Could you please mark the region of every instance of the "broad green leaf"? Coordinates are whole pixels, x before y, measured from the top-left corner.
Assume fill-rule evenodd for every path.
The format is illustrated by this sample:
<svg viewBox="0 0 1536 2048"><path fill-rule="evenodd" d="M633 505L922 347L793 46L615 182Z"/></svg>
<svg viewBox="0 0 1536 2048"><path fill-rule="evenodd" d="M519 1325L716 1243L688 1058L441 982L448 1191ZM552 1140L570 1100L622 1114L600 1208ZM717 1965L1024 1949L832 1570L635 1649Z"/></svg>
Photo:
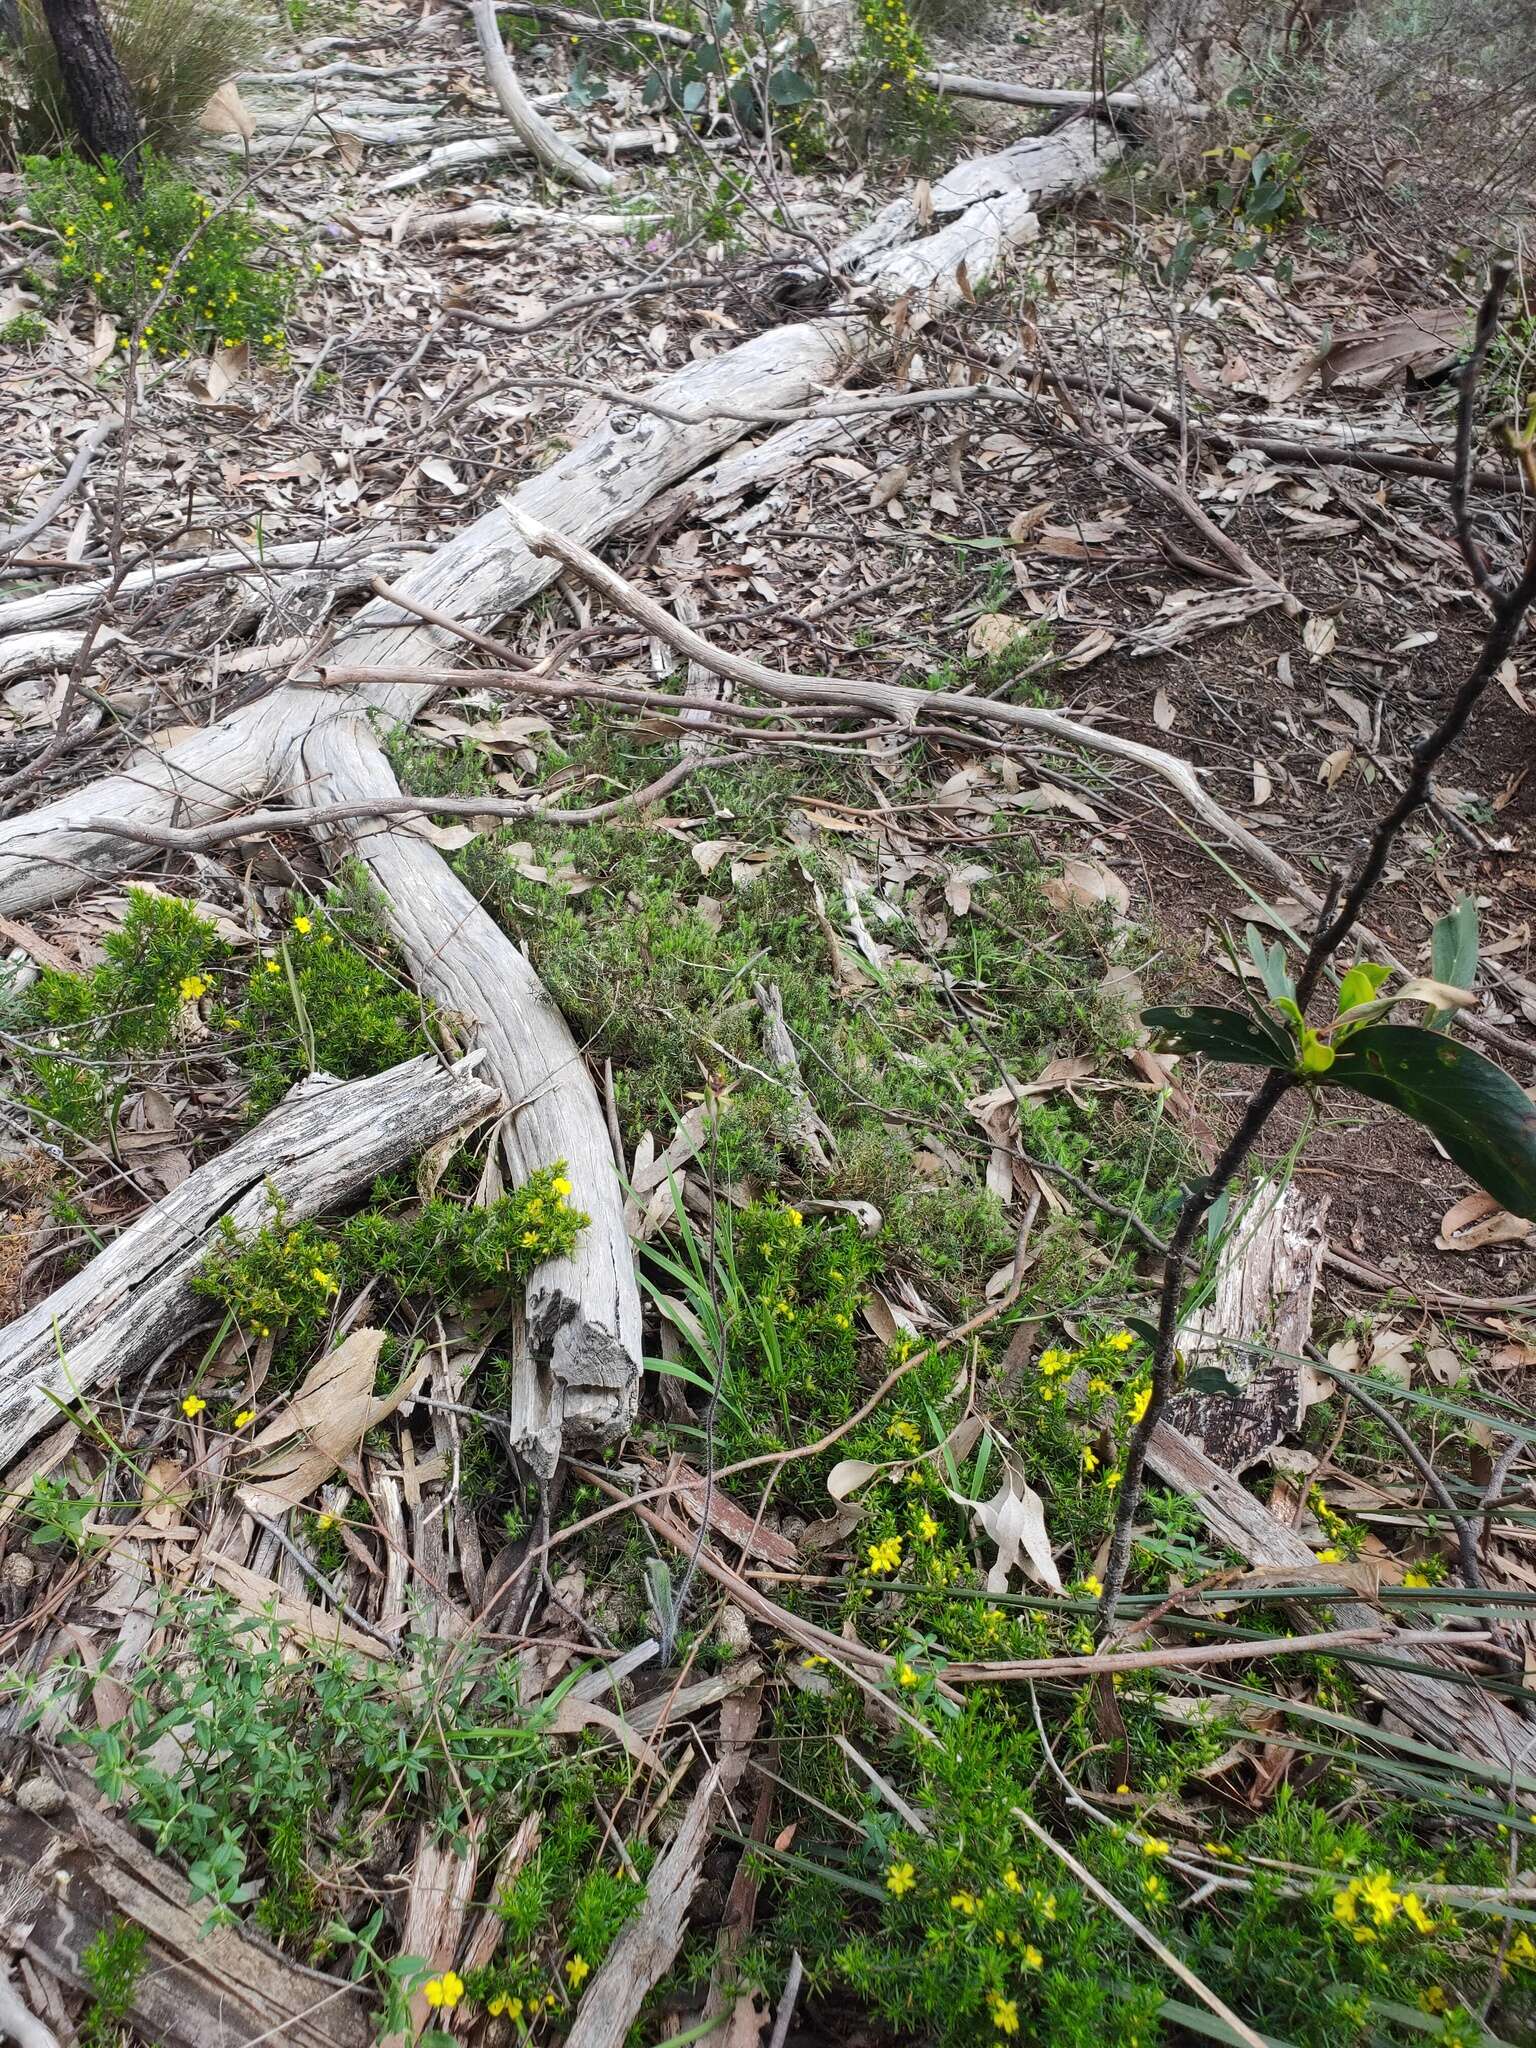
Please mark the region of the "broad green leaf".
<svg viewBox="0 0 1536 2048"><path fill-rule="evenodd" d="M1310 1076L1319 1076L1327 1071L1335 1064L1337 1056L1334 1048L1322 1040L1311 1027L1303 1025L1300 1061L1301 1071Z"/></svg>
<svg viewBox="0 0 1536 2048"><path fill-rule="evenodd" d="M1435 980L1470 990L1474 985L1479 955L1479 934L1476 901L1469 895L1464 895L1450 912L1435 922L1432 931L1432 972ZM1451 1016L1450 1009L1436 1013L1429 1021L1430 1028L1440 1030Z"/></svg>
<svg viewBox="0 0 1536 2048"><path fill-rule="evenodd" d="M1197 1053L1238 1064L1288 1069L1295 1065L1296 1052L1277 1029L1270 1029L1240 1010L1212 1005L1154 1007L1141 1013L1141 1021L1156 1033L1164 1047L1184 1053Z"/></svg>
<svg viewBox="0 0 1536 2048"><path fill-rule="evenodd" d="M1328 1086L1345 1086L1398 1109L1423 1124L1470 1177L1514 1216L1536 1218L1536 1107L1508 1074L1481 1054L1438 1033L1415 1026L1374 1025L1354 1035L1341 1050L1326 1078Z"/></svg>
<svg viewBox="0 0 1536 2048"><path fill-rule="evenodd" d="M1358 962L1343 978L1338 993L1337 1010L1341 1014L1373 1000L1391 971L1388 967L1367 962Z"/></svg>

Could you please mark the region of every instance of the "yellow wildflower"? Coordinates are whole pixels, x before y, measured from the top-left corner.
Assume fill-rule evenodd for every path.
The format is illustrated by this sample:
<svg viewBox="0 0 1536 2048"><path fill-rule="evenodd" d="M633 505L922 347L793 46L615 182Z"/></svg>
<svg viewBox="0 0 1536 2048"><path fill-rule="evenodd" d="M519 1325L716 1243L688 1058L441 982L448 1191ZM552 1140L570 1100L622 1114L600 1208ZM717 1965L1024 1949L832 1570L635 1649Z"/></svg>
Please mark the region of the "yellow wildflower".
<svg viewBox="0 0 1536 2048"><path fill-rule="evenodd" d="M195 1394L189 1394L181 1402L182 1413L189 1419L194 1418L206 1408L206 1400Z"/></svg>
<svg viewBox="0 0 1536 2048"><path fill-rule="evenodd" d="M278 974L281 970L280 964L275 958L269 958L264 961L265 971L270 974Z"/></svg>
<svg viewBox="0 0 1536 2048"><path fill-rule="evenodd" d="M1085 1592L1095 1599L1102 1599L1104 1591L1103 1584L1094 1572L1089 1572L1083 1576L1080 1582Z"/></svg>
<svg viewBox="0 0 1536 2048"><path fill-rule="evenodd" d="M1023 1961L1026 1967L1037 1970L1043 1968L1044 1958L1042 1952L1032 1944L1026 1944L1021 1953Z"/></svg>
<svg viewBox="0 0 1536 2048"><path fill-rule="evenodd" d="M1326 1565L1337 1565L1343 1563L1343 1553L1335 1547L1329 1547L1317 1552L1317 1561Z"/></svg>
<svg viewBox="0 0 1536 2048"><path fill-rule="evenodd" d="M538 1243L538 1232L531 1229L522 1233L521 1244L526 1248L535 1247Z"/></svg>
<svg viewBox="0 0 1536 2048"><path fill-rule="evenodd" d="M896 1675L899 1685L904 1688L915 1688L919 1682L919 1674L910 1664L900 1660L896 1666Z"/></svg>
<svg viewBox="0 0 1536 2048"><path fill-rule="evenodd" d="M1443 1987L1434 1985L1425 1989L1419 1996L1418 2002L1420 2009L1427 2013L1436 2015L1446 2013L1449 2009L1449 1999Z"/></svg>
<svg viewBox="0 0 1536 2048"><path fill-rule="evenodd" d="M314 1282L328 1292L333 1293L340 1293L339 1283L334 1276L317 1265L311 1268L311 1277Z"/></svg>
<svg viewBox="0 0 1536 2048"><path fill-rule="evenodd" d="M1118 1353L1123 1353L1131 1349L1136 1340L1132 1332L1125 1330L1121 1330L1107 1339L1107 1348Z"/></svg>
<svg viewBox="0 0 1536 2048"><path fill-rule="evenodd" d="M1002 1880L1005 1888L1016 1894L1022 1894L1023 1886L1015 1868L1010 1867L1004 1871Z"/></svg>
<svg viewBox="0 0 1536 2048"><path fill-rule="evenodd" d="M1133 1393L1127 1411L1129 1420L1133 1426L1139 1426L1147 1413L1152 1397L1152 1386L1148 1383Z"/></svg>
<svg viewBox="0 0 1536 2048"><path fill-rule="evenodd" d="M322 1532L331 1530L336 1526L337 1516L329 1511L322 1511L316 1518L316 1526Z"/></svg>
<svg viewBox="0 0 1536 2048"><path fill-rule="evenodd" d="M1159 1875L1153 1873L1144 1878L1142 1889L1154 1903L1160 1903L1167 1899L1167 1887Z"/></svg>
<svg viewBox="0 0 1536 2048"><path fill-rule="evenodd" d="M1147 1857L1162 1857L1168 1855L1170 1846L1166 1840L1152 1836L1144 1836L1140 1844L1142 1854Z"/></svg>
<svg viewBox="0 0 1536 2048"><path fill-rule="evenodd" d="M570 1956L565 1965L565 1973L573 1990L578 1990L591 1971L591 1966L580 1953Z"/></svg>
<svg viewBox="0 0 1536 2048"><path fill-rule="evenodd" d="M234 1419L234 1428L242 1429L250 1425L256 1418L257 1411L249 1407L238 1412Z"/></svg>
<svg viewBox="0 0 1536 2048"><path fill-rule="evenodd" d="M1118 1467L1106 1473L1103 1483L1107 1489L1112 1490L1120 1484L1123 1475Z"/></svg>
<svg viewBox="0 0 1536 2048"><path fill-rule="evenodd" d="M964 1890L950 1895L949 1906L967 1917L974 1917L979 1907L979 1901L975 1895Z"/></svg>
<svg viewBox="0 0 1536 2048"><path fill-rule="evenodd" d="M890 1536L868 1547L867 1553L869 1570L876 1575L895 1571L901 1560L902 1546L900 1537Z"/></svg>
<svg viewBox="0 0 1536 2048"><path fill-rule="evenodd" d="M1417 1569L1408 1569L1403 1575L1401 1583L1404 1588L1427 1588L1431 1583L1427 1574Z"/></svg>
<svg viewBox="0 0 1536 2048"><path fill-rule="evenodd" d="M1019 2025L1017 2002L993 1994L991 1998L991 2013L994 2026L999 2032L1008 2035L1017 2034Z"/></svg>
<svg viewBox="0 0 1536 2048"><path fill-rule="evenodd" d="M464 1984L454 1970L450 1969L439 1976L428 1979L423 1988L423 1995L428 2005L434 2009L451 2009L456 2006L464 1995Z"/></svg>
<svg viewBox="0 0 1536 2048"><path fill-rule="evenodd" d="M921 1514L917 1522L917 1532L924 1541L931 1541L939 1535L940 1526L935 1517L925 1509Z"/></svg>
<svg viewBox="0 0 1536 2048"><path fill-rule="evenodd" d="M301 914L296 916L293 921L295 931L302 935L307 935L312 929L312 922L309 917Z"/></svg>
<svg viewBox="0 0 1536 2048"><path fill-rule="evenodd" d="M572 1184L564 1175L556 1177L552 1184L553 1193L562 1199L569 1197L572 1192Z"/></svg>
<svg viewBox="0 0 1536 2048"><path fill-rule="evenodd" d="M179 986L179 994L182 1002L193 1002L199 999L208 991L209 983L205 978L195 974L182 977Z"/></svg>
<svg viewBox="0 0 1536 2048"><path fill-rule="evenodd" d="M1402 1896L1393 1888L1389 1872L1379 1871L1370 1873L1360 1884L1360 1896L1370 1910L1378 1925L1386 1925L1392 1920L1402 1903Z"/></svg>
<svg viewBox="0 0 1536 2048"><path fill-rule="evenodd" d="M1039 1361L1039 1371L1047 1378L1053 1377L1069 1369L1071 1362L1071 1354L1056 1348L1049 1348L1041 1354Z"/></svg>
<svg viewBox="0 0 1536 2048"><path fill-rule="evenodd" d="M803 1227L803 1215L799 1210L792 1208L787 1208L784 1213L792 1227L797 1228Z"/></svg>
<svg viewBox="0 0 1536 2048"><path fill-rule="evenodd" d="M1434 1917L1426 1908L1416 1894L1409 1892L1402 1896L1402 1909L1406 1918L1419 1934L1426 1935L1434 1931L1436 1924Z"/></svg>
<svg viewBox="0 0 1536 2048"><path fill-rule="evenodd" d="M1100 1461L1096 1454L1090 1446L1084 1445L1082 1449L1082 1464L1084 1472L1091 1475L1098 1467Z"/></svg>
<svg viewBox="0 0 1536 2048"><path fill-rule="evenodd" d="M1536 1944L1529 1933L1522 1929L1514 1938L1507 1951L1507 1960L1523 1967L1530 1967L1536 1964Z"/></svg>
<svg viewBox="0 0 1536 2048"><path fill-rule="evenodd" d="M489 2015L495 2017L505 2016L514 2021L520 2020L524 2009L522 2000L504 1993L498 1993L487 2002L486 2010Z"/></svg>
<svg viewBox="0 0 1536 2048"><path fill-rule="evenodd" d="M915 1867L909 1862L899 1862L888 1867L886 1878L886 1887L895 1897L901 1897L914 1888L916 1881Z"/></svg>

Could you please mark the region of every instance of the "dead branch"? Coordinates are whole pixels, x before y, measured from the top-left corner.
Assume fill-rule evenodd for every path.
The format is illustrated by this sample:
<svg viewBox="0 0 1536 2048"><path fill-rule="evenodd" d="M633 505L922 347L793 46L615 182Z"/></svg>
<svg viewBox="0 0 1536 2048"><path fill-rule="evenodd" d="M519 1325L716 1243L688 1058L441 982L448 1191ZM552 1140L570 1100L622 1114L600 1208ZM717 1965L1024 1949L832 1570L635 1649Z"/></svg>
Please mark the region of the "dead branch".
<svg viewBox="0 0 1536 2048"><path fill-rule="evenodd" d="M542 164L587 192L608 191L615 183L614 173L590 161L533 108L522 88L502 40L496 17L495 0L473 0L472 14L487 73L496 100L520 141Z"/></svg>
<svg viewBox="0 0 1536 2048"><path fill-rule="evenodd" d="M483 1054L446 1069L427 1054L376 1076L341 1084L317 1076L291 1093L262 1123L190 1176L116 1238L74 1277L0 1333L0 1468L58 1419L58 1410L131 1371L192 1330L202 1305L189 1287L215 1224L227 1214L241 1230L253 1231L268 1219L274 1195L298 1219L334 1208L380 1175L495 1108L497 1092L475 1073Z"/></svg>

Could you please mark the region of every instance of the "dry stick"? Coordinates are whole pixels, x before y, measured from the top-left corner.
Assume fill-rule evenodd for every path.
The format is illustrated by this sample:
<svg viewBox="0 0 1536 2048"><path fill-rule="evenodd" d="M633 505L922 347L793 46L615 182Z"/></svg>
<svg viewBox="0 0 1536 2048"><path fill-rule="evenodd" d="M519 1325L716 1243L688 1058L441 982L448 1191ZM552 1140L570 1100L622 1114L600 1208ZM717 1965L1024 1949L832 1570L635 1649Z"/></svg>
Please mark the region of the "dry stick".
<svg viewBox="0 0 1536 2048"><path fill-rule="evenodd" d="M349 800L306 807L262 810L192 828L155 827L108 820L100 821L100 829L133 842L183 853L204 852L221 845L270 832L322 827L352 819L442 815L518 819L533 818L565 825L587 825L632 810L641 810L668 794L698 768L743 758L735 753L706 758L687 758L647 785L594 807L566 810L546 808L530 800L518 798L412 796Z"/></svg>
<svg viewBox="0 0 1536 2048"><path fill-rule="evenodd" d="M1078 723L1059 714L1003 701L855 679L836 679L775 670L748 658L719 648L683 624L576 541L511 508L509 515L534 553L555 556L659 638L704 667L802 707L839 704L877 711L914 733L921 731L924 717L935 710L968 723L991 723L1040 731L1069 746L1085 747L1132 761L1171 783L1199 818L1326 921L1329 908L1294 867L1211 798L1190 764L1158 748ZM1528 1050L1488 1021L1468 1015L1464 1028L1523 1057ZM1380 935L1360 924L1359 934L1394 970L1407 973ZM373 680L369 671L338 668L324 671L329 683ZM1269 581L1278 602L1287 594ZM1404 815L1422 798L1409 800Z"/></svg>
<svg viewBox="0 0 1536 2048"><path fill-rule="evenodd" d="M942 1676L952 1684L993 1683L1050 1678L1094 1678L1101 1675L1167 1669L1196 1669L1209 1665L1261 1660L1296 1654L1328 1653L1390 1641L1393 1646L1483 1646L1494 1642L1491 1633L1454 1630L1396 1631L1386 1623L1382 1625L1292 1637L1279 1636L1202 1645L1172 1646L1154 1650L1080 1654L1030 1659L945 1663Z"/></svg>
<svg viewBox="0 0 1536 2048"><path fill-rule="evenodd" d="M1029 1814L1015 1806L1013 1814L1031 1834L1060 1859L1078 1881L1149 1949L1151 1953L1188 1989L1236 2034L1247 2048L1268 2048L1268 2044L1210 1989L1199 1977L1111 1892L1095 1876Z"/></svg>
<svg viewBox="0 0 1536 2048"><path fill-rule="evenodd" d="M1245 1163L1279 1103L1301 1081L1297 1073L1272 1070L1251 1096L1238 1126L1209 1175L1186 1192L1171 1243L1161 1298L1152 1372L1152 1396L1142 1420L1133 1431L1124 1460L1120 1503L1104 1576L1100 1631L1111 1632L1129 1564L1133 1524L1139 1508L1149 1444L1174 1389L1183 1265L1202 1220ZM1518 640L1527 611L1536 600L1536 544L1534 540L1518 580L1511 587L1492 586L1490 624L1477 662L1456 693L1440 724L1413 750L1411 771L1396 801L1379 820L1366 855L1334 911L1324 913L1298 979L1295 1002L1304 1014L1328 963L1356 927L1364 904L1381 879L1398 832L1429 797L1433 769L1464 729L1475 706ZM1495 264L1479 320L1479 334L1495 320L1511 273L1509 264ZM1474 379L1462 380L1461 410L1472 410Z"/></svg>
<svg viewBox="0 0 1536 2048"><path fill-rule="evenodd" d="M523 91L500 34L494 0L473 0L472 14L489 82L500 108L516 134L538 161L589 193L609 190L615 182L614 173L590 160L536 111Z"/></svg>
<svg viewBox="0 0 1536 2048"><path fill-rule="evenodd" d="M839 679L777 671L749 658L719 648L684 625L577 542L516 511L512 519L532 552L557 558L652 633L706 668L791 703L839 703L881 713L914 730L922 716L935 712L973 722L977 720L1041 732L1066 745L1089 748L1124 758L1170 782L1200 819L1290 889L1305 888L1293 868L1211 798L1188 763L1144 743L1097 730L1056 713L993 699L980 700L954 692L925 690L852 678Z"/></svg>
<svg viewBox="0 0 1536 2048"><path fill-rule="evenodd" d="M82 482L97 452L124 425L122 416L115 415L100 423L83 437L65 477L39 509L18 525L0 531L0 553L8 554L23 547L45 528Z"/></svg>

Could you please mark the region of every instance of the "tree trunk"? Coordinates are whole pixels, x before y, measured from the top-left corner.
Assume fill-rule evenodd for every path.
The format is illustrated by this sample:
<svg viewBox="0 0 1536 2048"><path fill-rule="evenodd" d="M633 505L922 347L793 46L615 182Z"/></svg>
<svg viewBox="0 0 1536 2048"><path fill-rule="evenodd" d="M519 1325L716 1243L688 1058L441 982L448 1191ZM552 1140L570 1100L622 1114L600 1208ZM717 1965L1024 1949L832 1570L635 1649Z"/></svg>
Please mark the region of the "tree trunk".
<svg viewBox="0 0 1536 2048"><path fill-rule="evenodd" d="M137 195L143 185L139 157L142 135L132 95L114 51L97 0L42 0L42 9L55 50L63 88L85 154L97 163L109 157L117 162L129 191Z"/></svg>

